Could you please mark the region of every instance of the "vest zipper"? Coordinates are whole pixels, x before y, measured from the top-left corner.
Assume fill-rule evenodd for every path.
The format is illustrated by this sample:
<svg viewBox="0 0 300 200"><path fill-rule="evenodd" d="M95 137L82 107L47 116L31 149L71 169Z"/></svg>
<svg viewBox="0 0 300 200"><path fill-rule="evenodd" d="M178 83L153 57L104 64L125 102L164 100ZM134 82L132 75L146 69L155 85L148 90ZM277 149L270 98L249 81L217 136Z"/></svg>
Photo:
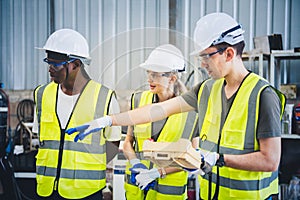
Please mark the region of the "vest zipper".
<svg viewBox="0 0 300 200"><path fill-rule="evenodd" d="M59 177L60 179L61 170L62 160L64 144L65 133L65 129L61 129L61 133L59 149L58 156L57 170L56 177L54 183L54 190L58 191Z"/></svg>

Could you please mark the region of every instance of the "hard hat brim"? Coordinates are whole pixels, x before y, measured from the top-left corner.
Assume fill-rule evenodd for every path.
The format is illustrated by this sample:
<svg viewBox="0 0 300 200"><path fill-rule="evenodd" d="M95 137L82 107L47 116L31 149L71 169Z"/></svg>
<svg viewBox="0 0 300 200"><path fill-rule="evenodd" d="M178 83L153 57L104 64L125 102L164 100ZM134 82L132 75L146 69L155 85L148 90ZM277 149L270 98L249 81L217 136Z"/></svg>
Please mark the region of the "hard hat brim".
<svg viewBox="0 0 300 200"><path fill-rule="evenodd" d="M80 57L72 55L67 55L70 57L81 60L84 64L89 65L90 65L92 59L90 58L92 57ZM46 51L47 50L57 52L57 51L44 48L45 47L33 47L38 50L42 50Z"/></svg>
<svg viewBox="0 0 300 200"><path fill-rule="evenodd" d="M144 63L143 63L139 65L141 68L155 72L170 72L173 70L169 67L163 66L164 65L152 64L151 65Z"/></svg>
<svg viewBox="0 0 300 200"><path fill-rule="evenodd" d="M42 50L46 51L46 50L60 53L64 53L59 51L46 48L42 47L33 47L38 50ZM69 56L74 57L78 57L78 59L83 58L89 60L91 60L91 57L85 56L87 57L83 57L75 56L74 55L65 53Z"/></svg>

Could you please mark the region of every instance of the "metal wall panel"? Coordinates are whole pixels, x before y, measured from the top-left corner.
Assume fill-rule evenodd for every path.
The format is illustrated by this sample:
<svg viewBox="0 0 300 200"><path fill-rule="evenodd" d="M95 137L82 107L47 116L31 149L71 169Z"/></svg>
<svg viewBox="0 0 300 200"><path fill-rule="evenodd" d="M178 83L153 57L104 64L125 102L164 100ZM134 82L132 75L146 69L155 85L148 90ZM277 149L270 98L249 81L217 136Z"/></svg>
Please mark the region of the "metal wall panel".
<svg viewBox="0 0 300 200"><path fill-rule="evenodd" d="M298 21L300 13L300 0L294 0L0 0L1 22L0 81L5 84L5 88L17 90L32 89L37 85L49 81L47 69L47 65L42 62L45 53L34 48L43 46L48 36L55 30L62 28L71 28L77 30L86 37L89 42L93 60L91 65L86 68L93 78L113 89L138 89L146 84L143 72L138 66L149 54L154 47L164 43L173 43L181 49L187 60L187 72L191 71L196 66L189 54L193 48L192 37L197 20L202 16L211 12L221 11L233 15L242 25L245 30L246 50L251 50L253 46L253 36L281 33L283 37L283 45L286 50L300 45L300 39L299 35L300 25ZM296 66L300 64L297 60L283 63L289 74L284 81L300 82L296 75L300 70ZM171 9L171 4L176 6Z"/></svg>
<svg viewBox="0 0 300 200"><path fill-rule="evenodd" d="M189 6L190 8L178 10L184 12L189 11L189 15L182 15L178 14L177 23L182 25L176 29L183 31L185 26L189 27L186 32L190 38L192 36L194 28L198 19L202 16L212 12L225 12L231 15L240 23L241 23L245 32L245 40L246 44L245 51L251 51L254 47L253 38L257 36L261 36L273 34L282 34L283 49L287 50L295 47L300 46L300 40L299 33L300 23L296 22L300 14L300 1L296 0L187 0L177 1L180 8L181 7ZM295 75L300 72L299 61L283 61L282 76L283 83L293 83L300 84L300 79ZM189 57L191 65L196 69L197 68L196 64ZM189 47L188 49L192 50L193 44L184 44ZM265 62L265 68L267 68L267 62Z"/></svg>
<svg viewBox="0 0 300 200"><path fill-rule="evenodd" d="M5 84L5 89L23 90L24 89L32 89L39 83L45 82L47 79L47 68L41 65L42 56L39 51L33 48L44 42L47 35L47 23L48 19L47 12L47 1L33 0L1 0L0 4L1 6L1 39L0 43L1 47L0 61L1 59L0 76L0 81Z"/></svg>

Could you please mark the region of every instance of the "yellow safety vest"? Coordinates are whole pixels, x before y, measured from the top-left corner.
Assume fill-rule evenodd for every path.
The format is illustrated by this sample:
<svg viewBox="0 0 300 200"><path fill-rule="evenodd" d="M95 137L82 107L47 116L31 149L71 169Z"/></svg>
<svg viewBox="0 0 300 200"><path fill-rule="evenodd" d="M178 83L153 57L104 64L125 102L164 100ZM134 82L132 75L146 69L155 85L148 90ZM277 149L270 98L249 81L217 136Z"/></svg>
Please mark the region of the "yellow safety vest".
<svg viewBox="0 0 300 200"><path fill-rule="evenodd" d="M196 112L192 111L173 115L168 118L156 142L174 142L181 138L191 139L197 124L198 117ZM188 178L188 173L184 171L168 174L164 179L158 178L156 186L148 191L146 199L163 199L161 200L168 199L179 199L177 200L187 199L187 189L186 189ZM135 147L135 151L137 155L146 166L150 168L150 161L142 159L142 150L143 142L151 137L151 123L145 123L147 124L137 125L134 128L134 134L136 142ZM131 183L130 178L130 174L129 168L131 167L129 162L127 163L125 183L126 197L128 199L144 199L144 191L140 190L137 186ZM134 98L139 100L138 108L139 107L149 104L152 104L153 100L154 94L149 91L146 91L141 93L137 93L133 95L132 104L133 109L137 107L135 104Z"/></svg>
<svg viewBox="0 0 300 200"><path fill-rule="evenodd" d="M83 141L74 142L74 138L77 134L68 135L60 126L56 111L58 89L59 85L53 82L37 88L34 92L37 112L37 119L39 123L39 133L40 147L36 156L36 167L37 193L41 196L48 197L55 189L62 197L71 199L78 198L83 198L101 190L106 184L106 141L102 131L98 133L88 135ZM74 107L66 128L79 126L92 120L103 116L107 114L111 97L113 92L100 84L90 80L80 95Z"/></svg>
<svg viewBox="0 0 300 200"><path fill-rule="evenodd" d="M222 129L220 128L221 124L222 102L222 89L224 82L224 78L215 81L211 79L204 82L199 89L198 102L199 124L200 136L200 148L210 151L217 152L219 147L219 153L228 154L244 154L254 152L260 149L256 136L257 125L259 113L260 95L264 88L270 86L267 81L263 79L254 73L250 73L244 80L239 89L233 102ZM199 176L200 192L203 199L213 198L217 187L219 191L218 199L256 199L258 200L265 199L272 194L278 193L278 171L274 172L258 172L234 169L226 166L220 167L213 167L211 178L212 182L211 192L209 195L209 174L202 177ZM285 104L285 96L273 88L280 99L282 104L281 116L283 112ZM217 170L219 170L219 179L217 176ZM219 187L216 185L219 180Z"/></svg>

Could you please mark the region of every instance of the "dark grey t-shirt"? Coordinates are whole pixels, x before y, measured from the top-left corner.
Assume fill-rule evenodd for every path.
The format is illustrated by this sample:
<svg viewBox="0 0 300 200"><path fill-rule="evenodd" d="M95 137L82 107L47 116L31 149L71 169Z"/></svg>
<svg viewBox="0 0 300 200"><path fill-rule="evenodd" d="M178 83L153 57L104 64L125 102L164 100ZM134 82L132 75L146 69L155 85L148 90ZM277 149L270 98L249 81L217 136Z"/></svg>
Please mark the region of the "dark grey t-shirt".
<svg viewBox="0 0 300 200"><path fill-rule="evenodd" d="M271 87L267 87L262 91L260 99L259 112L258 124L257 129L257 139L263 138L276 137L281 137L281 125L280 120L281 104L279 99L276 93ZM196 111L198 111L198 98L197 100L199 90L201 83L199 83L190 90L182 95L183 99L191 106L195 108ZM228 100L225 95L224 87L223 85L222 92L222 124L224 124L224 121L231 106L236 94L231 97Z"/></svg>

